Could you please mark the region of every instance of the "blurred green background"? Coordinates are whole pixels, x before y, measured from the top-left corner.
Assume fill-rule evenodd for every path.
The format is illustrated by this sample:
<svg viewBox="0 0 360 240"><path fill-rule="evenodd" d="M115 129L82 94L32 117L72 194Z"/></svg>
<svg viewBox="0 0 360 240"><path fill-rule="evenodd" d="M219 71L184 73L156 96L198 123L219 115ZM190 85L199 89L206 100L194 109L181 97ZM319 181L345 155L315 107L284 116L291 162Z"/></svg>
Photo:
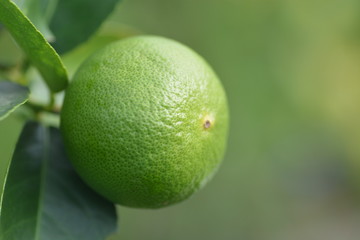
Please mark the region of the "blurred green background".
<svg viewBox="0 0 360 240"><path fill-rule="evenodd" d="M107 22L113 24L120 23L147 34L160 35L175 39L186 44L202 55L215 69L223 83L228 95L231 113L231 125L228 149L223 165L217 175L205 188L183 203L159 210L140 210L118 207L120 219L119 232L108 239L132 239L163 240L204 239L291 240L304 239L313 240L356 240L360 238L360 125L360 1L354 0L196 0L126 0L120 4ZM22 123L15 115L0 123L0 154L3 163L9 159L16 140L14 133L19 133Z"/></svg>

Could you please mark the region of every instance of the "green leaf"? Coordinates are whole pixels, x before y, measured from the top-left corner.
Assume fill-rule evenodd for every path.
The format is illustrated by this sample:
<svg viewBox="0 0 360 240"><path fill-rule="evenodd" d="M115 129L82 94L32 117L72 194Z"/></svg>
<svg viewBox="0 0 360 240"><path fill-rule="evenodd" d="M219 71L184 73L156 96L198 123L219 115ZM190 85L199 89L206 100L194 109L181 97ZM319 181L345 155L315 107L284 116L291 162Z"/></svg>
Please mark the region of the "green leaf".
<svg viewBox="0 0 360 240"><path fill-rule="evenodd" d="M29 96L29 92L28 88L22 86L8 81L0 81L0 120L4 119L6 117L18 107L23 104L27 101Z"/></svg>
<svg viewBox="0 0 360 240"><path fill-rule="evenodd" d="M101 24L114 9L118 0L103 0L100 2L96 0L60 0L58 4L56 11L51 22L50 27L56 37L56 41L53 45L58 52L61 53L67 52L79 44L85 41L99 28Z"/></svg>
<svg viewBox="0 0 360 240"><path fill-rule="evenodd" d="M48 24L49 26L49 21L55 9L57 4L57 0L13 0L13 1L31 21L36 27L44 36L47 40L51 42L55 40L54 36L50 30Z"/></svg>
<svg viewBox="0 0 360 240"><path fill-rule="evenodd" d="M43 36L30 21L12 1L8 0L1 0L0 9L0 22L2 22L12 35L31 61L38 69L52 92L57 92L65 89L68 83L68 79L66 70L59 56Z"/></svg>
<svg viewBox="0 0 360 240"><path fill-rule="evenodd" d="M45 127L35 122L28 122L24 128L17 144L13 158L9 168L2 198L2 206L0 210L0 239L29 240L76 240L80 239L93 240L102 240L116 229L116 213L115 206L93 191L82 182L67 160L61 136L58 129Z"/></svg>

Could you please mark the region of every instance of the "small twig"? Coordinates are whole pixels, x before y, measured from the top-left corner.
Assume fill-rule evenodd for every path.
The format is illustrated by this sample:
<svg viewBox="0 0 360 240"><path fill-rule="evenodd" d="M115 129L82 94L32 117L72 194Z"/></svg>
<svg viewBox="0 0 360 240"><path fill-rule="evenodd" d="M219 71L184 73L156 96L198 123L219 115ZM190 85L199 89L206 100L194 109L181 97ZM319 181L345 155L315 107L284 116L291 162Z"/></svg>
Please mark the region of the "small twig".
<svg viewBox="0 0 360 240"><path fill-rule="evenodd" d="M50 107L51 106L50 104L47 106L30 102L27 102L26 105L27 106L31 109L33 110L36 115L40 113L41 112L47 112L55 114L60 114L60 110L55 108L54 106Z"/></svg>
<svg viewBox="0 0 360 240"><path fill-rule="evenodd" d="M55 94L51 92L49 94L49 103L47 107L47 110L53 110L55 105Z"/></svg>

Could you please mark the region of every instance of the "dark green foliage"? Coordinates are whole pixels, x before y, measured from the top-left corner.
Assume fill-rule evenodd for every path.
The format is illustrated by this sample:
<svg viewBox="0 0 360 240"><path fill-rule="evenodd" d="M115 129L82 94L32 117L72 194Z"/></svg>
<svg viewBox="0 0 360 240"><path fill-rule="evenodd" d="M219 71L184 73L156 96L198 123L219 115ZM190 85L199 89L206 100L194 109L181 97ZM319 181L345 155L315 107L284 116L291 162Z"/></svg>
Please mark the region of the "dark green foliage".
<svg viewBox="0 0 360 240"><path fill-rule="evenodd" d="M10 165L3 195L0 219L0 239L29 240L65 240L76 239L101 240L116 229L116 214L114 205L97 194L83 183L67 160L60 133L58 129L45 127L35 122L28 122L25 126L16 147L12 161Z"/></svg>
<svg viewBox="0 0 360 240"><path fill-rule="evenodd" d="M58 2L57 9L53 17L50 27L56 37L56 41L53 45L59 53L63 53L69 51L77 45L86 40L91 36L114 9L118 0L102 0L101 2L94 0L62 0Z"/></svg>

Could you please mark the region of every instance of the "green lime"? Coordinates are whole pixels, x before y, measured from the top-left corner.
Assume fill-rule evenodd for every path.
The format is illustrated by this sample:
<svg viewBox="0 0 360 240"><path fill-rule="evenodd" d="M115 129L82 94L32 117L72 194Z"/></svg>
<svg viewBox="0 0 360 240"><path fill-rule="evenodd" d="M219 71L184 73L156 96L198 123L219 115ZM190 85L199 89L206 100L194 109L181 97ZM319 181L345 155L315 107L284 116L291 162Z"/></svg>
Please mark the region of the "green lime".
<svg viewBox="0 0 360 240"><path fill-rule="evenodd" d="M228 133L228 110L226 96L222 86L215 73L203 59L189 48L175 41L160 37L150 36L139 36L125 39L109 45L96 53L82 64L66 92L61 118L61 128L69 157L78 173L89 186L113 202L126 206L144 208L157 208L173 204L185 199L205 184L215 172L223 158Z"/></svg>

